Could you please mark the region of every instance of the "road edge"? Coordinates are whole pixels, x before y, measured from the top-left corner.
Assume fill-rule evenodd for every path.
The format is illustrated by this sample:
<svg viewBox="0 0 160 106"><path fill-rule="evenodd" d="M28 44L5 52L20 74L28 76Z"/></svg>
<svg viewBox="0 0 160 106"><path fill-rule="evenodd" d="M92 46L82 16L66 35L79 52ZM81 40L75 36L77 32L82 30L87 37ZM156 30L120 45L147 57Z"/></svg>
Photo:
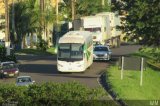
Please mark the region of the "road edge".
<svg viewBox="0 0 160 106"><path fill-rule="evenodd" d="M106 72L104 72L106 71L102 72L98 78L96 78L100 80L97 80L98 82L105 90L109 95L113 101L114 100L118 105L124 106L128 106L123 100L118 98L116 94L111 88L110 84L106 82L107 78L106 80Z"/></svg>

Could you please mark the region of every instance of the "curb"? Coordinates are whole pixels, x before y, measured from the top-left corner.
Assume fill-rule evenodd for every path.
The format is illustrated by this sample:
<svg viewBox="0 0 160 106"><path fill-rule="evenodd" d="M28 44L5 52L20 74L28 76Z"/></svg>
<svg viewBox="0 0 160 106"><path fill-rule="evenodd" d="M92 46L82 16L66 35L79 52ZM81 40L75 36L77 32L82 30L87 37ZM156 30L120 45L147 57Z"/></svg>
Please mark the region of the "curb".
<svg viewBox="0 0 160 106"><path fill-rule="evenodd" d="M109 85L106 81L106 75L104 71L99 78L100 79L99 82L106 91L107 92L109 93L111 97L118 105L123 106L128 106L123 100L118 98L116 94L111 88L110 83Z"/></svg>

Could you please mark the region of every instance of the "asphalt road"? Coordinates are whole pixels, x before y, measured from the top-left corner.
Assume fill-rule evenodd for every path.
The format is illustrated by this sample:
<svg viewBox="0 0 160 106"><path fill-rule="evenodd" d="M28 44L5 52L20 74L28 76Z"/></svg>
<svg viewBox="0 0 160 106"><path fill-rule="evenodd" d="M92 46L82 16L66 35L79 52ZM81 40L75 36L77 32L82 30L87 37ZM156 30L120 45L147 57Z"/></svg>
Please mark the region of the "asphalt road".
<svg viewBox="0 0 160 106"><path fill-rule="evenodd" d="M20 63L20 75L27 75L31 76L33 80L35 80L36 83L47 82L49 81L61 83L69 81L77 81L89 87L97 87L101 86L98 81L101 74L101 73L105 71L109 65L111 61L103 62L105 61L97 61L93 63L90 69L88 69L83 73L59 73L57 70L57 68L56 55L44 56L23 55L18 55L20 56L17 56L18 60ZM140 48L140 46L134 45L125 45L118 48L116 48L112 49L113 56L117 56L129 54L134 52ZM0 82L7 83L15 83L15 78L9 78L1 80L0 81Z"/></svg>
<svg viewBox="0 0 160 106"><path fill-rule="evenodd" d="M103 72L105 70L108 65L108 63L106 62L94 62L91 67L92 68L88 69L83 73L59 73L57 70L57 66L56 55L52 56L23 56L19 58L19 60L21 64L20 68L21 72L21 75L28 75L32 76L33 79L38 83L50 81L57 82L75 81L77 81L84 84L89 86L90 87L95 87L99 86L98 82L97 81L102 71ZM25 59L22 58L26 57L25 58Z"/></svg>

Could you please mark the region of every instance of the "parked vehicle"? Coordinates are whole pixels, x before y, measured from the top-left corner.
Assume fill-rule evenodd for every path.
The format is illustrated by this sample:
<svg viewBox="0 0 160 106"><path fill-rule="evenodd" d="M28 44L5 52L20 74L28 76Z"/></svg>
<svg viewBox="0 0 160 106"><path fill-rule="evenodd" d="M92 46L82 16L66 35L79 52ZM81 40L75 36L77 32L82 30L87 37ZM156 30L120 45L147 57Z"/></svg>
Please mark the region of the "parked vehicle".
<svg viewBox="0 0 160 106"><path fill-rule="evenodd" d="M18 66L15 62L11 61L7 61L9 62L1 62L0 65L0 76L1 78L8 77L12 77L20 75L19 74L19 70Z"/></svg>
<svg viewBox="0 0 160 106"><path fill-rule="evenodd" d="M93 42L91 33L88 31L71 31L67 33L59 39L57 59L57 65L58 71L63 72L82 72L86 70L86 68L87 68L92 65L93 61Z"/></svg>
<svg viewBox="0 0 160 106"><path fill-rule="evenodd" d="M108 46L100 45L98 45L94 47L93 55L93 59L96 60L110 60L111 58L111 53L112 53Z"/></svg>
<svg viewBox="0 0 160 106"><path fill-rule="evenodd" d="M30 76L21 76L17 77L16 81L16 85L19 86L28 86L35 83L36 82L32 80Z"/></svg>

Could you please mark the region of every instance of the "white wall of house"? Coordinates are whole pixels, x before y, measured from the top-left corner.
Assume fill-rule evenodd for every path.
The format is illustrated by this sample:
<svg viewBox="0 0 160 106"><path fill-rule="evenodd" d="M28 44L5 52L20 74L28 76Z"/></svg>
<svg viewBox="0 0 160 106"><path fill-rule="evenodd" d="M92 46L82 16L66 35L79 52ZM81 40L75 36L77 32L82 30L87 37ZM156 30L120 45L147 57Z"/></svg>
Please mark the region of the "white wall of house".
<svg viewBox="0 0 160 106"><path fill-rule="evenodd" d="M5 33L4 32L0 30L0 39L6 40L5 39Z"/></svg>
<svg viewBox="0 0 160 106"><path fill-rule="evenodd" d="M5 34L4 30L6 29L0 29L0 39L1 39L5 40ZM1 19L0 17L0 27L2 27L5 21L5 19Z"/></svg>

